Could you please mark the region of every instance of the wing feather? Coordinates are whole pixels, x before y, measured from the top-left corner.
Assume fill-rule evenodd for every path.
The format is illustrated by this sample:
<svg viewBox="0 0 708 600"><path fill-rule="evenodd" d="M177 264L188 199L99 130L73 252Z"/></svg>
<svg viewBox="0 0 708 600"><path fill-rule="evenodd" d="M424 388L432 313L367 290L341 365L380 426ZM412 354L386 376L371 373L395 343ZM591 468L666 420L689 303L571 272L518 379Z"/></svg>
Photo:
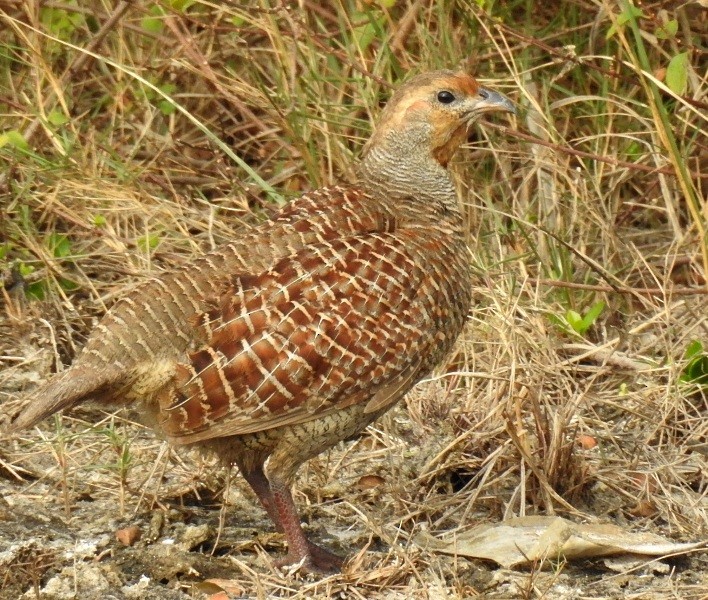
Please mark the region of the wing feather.
<svg viewBox="0 0 708 600"><path fill-rule="evenodd" d="M358 402L367 403L366 412L378 412L397 400L417 380L421 356L434 341L430 322L434 309L429 298L419 293L425 279L424 261L417 253L425 242L416 240L417 231L401 230L389 233L373 233L313 245L279 261L264 274L239 276L214 310L203 316L209 341L176 367L175 383L160 399L160 422L166 434L177 444L233 435L238 435L309 421Z"/></svg>

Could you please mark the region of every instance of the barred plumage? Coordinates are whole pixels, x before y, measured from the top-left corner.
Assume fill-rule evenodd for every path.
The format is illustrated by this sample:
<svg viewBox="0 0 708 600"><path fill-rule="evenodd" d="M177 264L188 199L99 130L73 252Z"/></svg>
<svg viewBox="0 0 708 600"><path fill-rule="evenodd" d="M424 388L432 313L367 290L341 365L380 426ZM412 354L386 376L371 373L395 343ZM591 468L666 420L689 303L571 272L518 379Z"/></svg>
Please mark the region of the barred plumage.
<svg viewBox="0 0 708 600"><path fill-rule="evenodd" d="M29 427L52 413L88 400L106 404L129 404L174 444L203 444L237 465L290 545L285 564L300 562L310 571L332 571L342 560L308 541L303 533L288 489L301 462L359 431L388 409L443 358L460 334L471 300L468 252L453 183L445 167L480 113L514 108L505 97L479 87L470 76L442 71L417 76L393 95L366 150L355 186L325 188L306 194L280 211L274 219L242 234L239 239L171 272L149 280L119 302L105 316L70 369L57 375L32 394L24 411L15 419L14 428Z"/></svg>

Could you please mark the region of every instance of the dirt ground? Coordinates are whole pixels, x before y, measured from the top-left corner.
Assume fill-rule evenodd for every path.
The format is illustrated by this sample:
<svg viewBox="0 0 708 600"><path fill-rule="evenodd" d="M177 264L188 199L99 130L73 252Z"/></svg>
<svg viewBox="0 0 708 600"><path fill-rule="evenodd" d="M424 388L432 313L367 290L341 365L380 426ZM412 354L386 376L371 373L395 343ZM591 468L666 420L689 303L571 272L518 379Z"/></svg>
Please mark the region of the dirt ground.
<svg viewBox="0 0 708 600"><path fill-rule="evenodd" d="M2 444L0 480L0 597L54 600L232 598L423 598L432 600L453 598L650 599L708 599L708 556L703 552L653 559L593 559L570 563L557 560L543 566L507 570L489 562L433 553L412 541L417 532L442 533L498 518L490 507L508 508L513 489L470 505L470 483L475 476L464 468L450 427L442 423L435 431L419 425L401 405L360 437L308 463L297 483L296 498L311 538L351 558L342 574L318 580L276 570L268 559L285 551L283 538L275 532L240 476L221 467L215 459L190 450L176 452L123 414L116 416L84 408ZM605 485L595 484L587 489L579 506L585 515L690 541L685 535L673 536L670 526L617 519L625 500ZM7 370L1 390L5 397L39 379L52 354L36 331L12 349L5 343L3 351L26 352L28 368ZM408 401L412 407L446 391L434 383L420 384Z"/></svg>
<svg viewBox="0 0 708 600"><path fill-rule="evenodd" d="M223 471L190 456L168 463L183 467L175 477L170 466L159 484L154 476L141 487L143 474L130 476L121 505L118 478L94 465L86 465L69 485L70 513L65 512L60 470L51 464L51 450L36 448L33 463L45 463L42 477L20 483L4 478L0 488L3 500L0 515L0 571L3 599L40 597L46 599L164 598L169 599L213 597L220 587L209 579L231 580L228 598L536 598L706 598L708 583L705 554L656 560L646 559L626 573L616 572L599 559L541 569L508 570L483 562L432 554L416 547L410 538L417 528L414 521L401 528L395 508L416 498L409 479L420 465L422 447L399 442L401 454L393 458L384 447L379 458L358 467L381 475L381 484L372 490L358 486L357 465L338 467L339 476L329 476L328 467L352 460L351 450L340 448L311 465L297 487L297 496L311 537L343 554L357 555L343 574L318 581L283 575L270 565L268 558L284 551L284 545L239 479L232 482L226 507L222 509ZM168 462L150 436L135 430L129 432L138 463L162 470ZM117 541L116 532L131 527L138 527L142 537L130 546ZM95 454L106 455L105 436L91 443ZM398 410L389 421L405 420L404 410Z"/></svg>

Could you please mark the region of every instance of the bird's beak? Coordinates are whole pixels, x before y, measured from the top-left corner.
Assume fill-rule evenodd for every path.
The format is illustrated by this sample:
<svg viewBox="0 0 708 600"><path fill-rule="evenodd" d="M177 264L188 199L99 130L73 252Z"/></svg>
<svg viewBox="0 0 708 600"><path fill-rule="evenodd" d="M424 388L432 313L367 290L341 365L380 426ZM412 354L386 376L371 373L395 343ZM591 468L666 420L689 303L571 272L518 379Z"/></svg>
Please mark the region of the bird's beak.
<svg viewBox="0 0 708 600"><path fill-rule="evenodd" d="M477 102L475 109L475 112L489 112L502 111L516 114L516 106L505 96L498 92L484 88L480 88L479 91L480 96L482 96L482 100Z"/></svg>

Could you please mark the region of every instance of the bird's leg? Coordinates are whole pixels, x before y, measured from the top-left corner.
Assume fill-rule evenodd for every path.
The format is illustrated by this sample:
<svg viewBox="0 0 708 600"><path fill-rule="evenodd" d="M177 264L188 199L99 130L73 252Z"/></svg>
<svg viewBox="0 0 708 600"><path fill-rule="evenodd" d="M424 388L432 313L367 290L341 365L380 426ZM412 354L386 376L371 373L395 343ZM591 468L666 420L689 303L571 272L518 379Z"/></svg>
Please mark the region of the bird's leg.
<svg viewBox="0 0 708 600"><path fill-rule="evenodd" d="M289 484L277 477L271 476L269 481L272 500L280 520L280 524L288 542L288 554L278 562L278 566L284 566L302 563L302 569L307 572L326 574L339 572L344 562L342 558L331 552L309 541L303 532L297 510L293 501Z"/></svg>
<svg viewBox="0 0 708 600"><path fill-rule="evenodd" d="M244 465L239 463L239 470L258 498L268 515L275 525L276 529L279 533L283 533L283 528L280 522L280 517L274 505L269 482L263 470L263 464L262 462L248 468Z"/></svg>
<svg viewBox="0 0 708 600"><path fill-rule="evenodd" d="M311 542L305 537L292 497L289 485L279 483L279 478L272 476L270 482L263 469L263 463L247 467L239 463L240 471L255 493L269 516L274 523L277 531L285 534L288 544L288 555L277 563L280 566L296 564L303 560L303 570L321 573L332 573L340 571L343 562L342 558Z"/></svg>

